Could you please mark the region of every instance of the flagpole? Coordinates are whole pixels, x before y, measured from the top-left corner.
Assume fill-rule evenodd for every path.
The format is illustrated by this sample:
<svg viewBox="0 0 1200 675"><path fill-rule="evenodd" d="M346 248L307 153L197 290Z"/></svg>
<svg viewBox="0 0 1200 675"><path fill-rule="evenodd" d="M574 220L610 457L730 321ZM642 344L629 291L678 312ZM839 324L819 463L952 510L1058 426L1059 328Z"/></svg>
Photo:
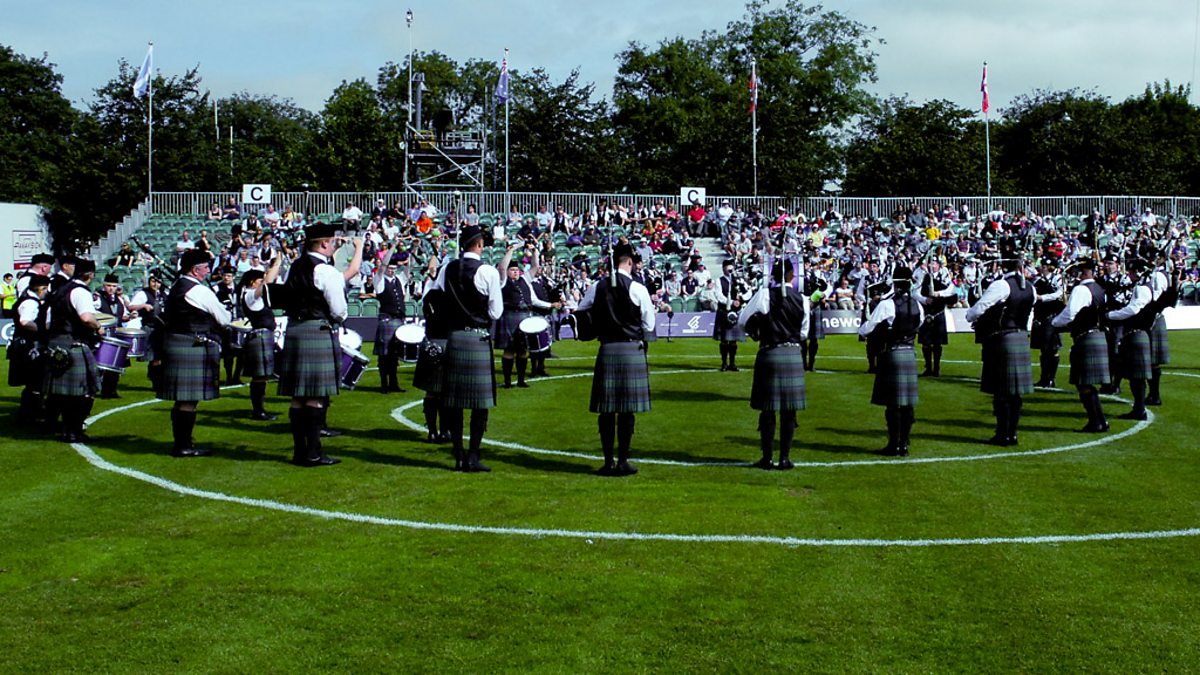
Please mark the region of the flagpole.
<svg viewBox="0 0 1200 675"><path fill-rule="evenodd" d="M510 188L509 183L509 101L511 97L506 90L505 102L505 188L506 202L510 202L511 198L509 195ZM505 53L504 58L506 63L509 53L509 49L505 47ZM507 204L510 208L512 204Z"/></svg>
<svg viewBox="0 0 1200 675"><path fill-rule="evenodd" d="M153 138L153 68L151 64L148 83L148 185L148 199L152 199L153 189L152 191L152 172ZM153 42L149 41L149 49L152 50Z"/></svg>
<svg viewBox="0 0 1200 675"><path fill-rule="evenodd" d="M756 60L752 59L752 78L751 85L753 89L752 100L752 153L753 175L753 194L756 201L758 196L757 175L757 89Z"/></svg>
<svg viewBox="0 0 1200 675"><path fill-rule="evenodd" d="M985 118L985 162L986 170L987 202L986 207L990 213L993 208L992 199L992 192L990 172L990 111L989 96L987 78L987 62L983 62L983 110Z"/></svg>

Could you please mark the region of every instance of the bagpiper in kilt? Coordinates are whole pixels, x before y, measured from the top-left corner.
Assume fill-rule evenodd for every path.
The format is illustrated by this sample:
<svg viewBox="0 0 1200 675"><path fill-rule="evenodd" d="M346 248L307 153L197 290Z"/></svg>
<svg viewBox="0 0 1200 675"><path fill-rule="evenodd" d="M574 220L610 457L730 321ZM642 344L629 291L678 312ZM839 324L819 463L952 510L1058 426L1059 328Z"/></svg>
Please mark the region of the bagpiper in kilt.
<svg viewBox="0 0 1200 675"><path fill-rule="evenodd" d="M14 307L14 325L13 336L7 347L6 357L9 361L8 385L23 387L18 414L15 420L20 424L32 426L39 424L42 413L42 394L44 383L44 357L46 333L45 316L41 306L47 301L49 277L39 274L25 275L28 280Z"/></svg>
<svg viewBox="0 0 1200 675"><path fill-rule="evenodd" d="M398 266L395 260L394 248L374 273L372 281L374 294L379 303L379 318L372 353L377 356L381 383L380 393L405 392L404 388L400 387L397 373L399 361L402 355L402 346L395 336L396 331L406 322L406 302L404 290L406 276L397 273Z"/></svg>
<svg viewBox="0 0 1200 675"><path fill-rule="evenodd" d="M823 324L823 309L824 299L828 294L830 285L815 268L810 268L805 276L804 285L804 296L809 299L808 329L806 338L801 344L804 369L808 371L815 371L815 362L819 349L819 341L825 338L825 330Z"/></svg>
<svg viewBox="0 0 1200 675"><path fill-rule="evenodd" d="M63 441L78 442L88 440L83 430L85 421L90 413L99 389L100 380L93 348L103 331L96 319L92 294L88 287L95 275L95 262L88 260L78 260L73 266L73 277L54 291L45 305L48 342L46 346L43 393L46 397L47 417L52 429L60 413L62 418Z"/></svg>
<svg viewBox="0 0 1200 675"><path fill-rule="evenodd" d="M1060 361L1060 352L1063 342L1060 334L1053 326L1051 321L1065 306L1063 288L1063 280L1053 259L1047 258L1041 262L1039 276L1034 282L1034 288L1038 300L1034 308L1034 319L1030 337L1030 348L1040 352L1040 376L1034 387L1055 387L1057 371Z"/></svg>
<svg viewBox="0 0 1200 675"><path fill-rule="evenodd" d="M946 311L957 299L957 291L953 285L949 272L942 268L940 259L935 257L929 260L926 271L920 285L920 300L925 311L925 318L918 332L918 340L921 344L924 363L924 369L921 375L939 377L941 361L944 345L948 344L948 335Z"/></svg>
<svg viewBox="0 0 1200 675"><path fill-rule="evenodd" d="M1147 405L1162 406L1160 383L1162 371L1162 366L1170 363L1170 355L1167 324L1162 312L1168 307L1172 307L1178 302L1178 279L1171 279L1159 269L1154 269L1149 278L1153 296L1152 301L1156 315L1150 331L1151 361L1151 377L1148 383Z"/></svg>
<svg viewBox="0 0 1200 675"><path fill-rule="evenodd" d="M976 334L982 337L982 355L983 367L980 381L981 391L993 395L993 412L996 419L996 432L987 442L992 445L1009 446L1018 444L1018 428L1023 406L1022 396L1033 392L1032 365L1027 331L1031 324L1036 295L1033 288L1024 277L1023 265L1019 259L1009 258L1002 262L1006 271L1005 276L989 285L979 300L967 312L966 319L974 324Z"/></svg>
<svg viewBox="0 0 1200 675"><path fill-rule="evenodd" d="M221 359L224 366L227 385L240 385L243 368L241 347L233 341L231 331L222 331L220 335ZM235 282L235 270L228 266L221 270L221 276L220 280L213 289L218 299L230 314L232 319L238 319L240 310L238 288Z"/></svg>
<svg viewBox="0 0 1200 675"><path fill-rule="evenodd" d="M444 290L430 288L424 295L422 302L422 308L425 321L425 339L421 344L413 374L413 386L425 392L422 406L427 428L427 442L444 442L452 440L448 429L444 429L439 433L438 419L442 404L442 365L447 346L449 332L445 323L444 308Z"/></svg>
<svg viewBox="0 0 1200 675"><path fill-rule="evenodd" d="M444 291L443 302L447 342L442 361L441 394L442 398L442 429L450 431L455 461L455 470L472 473L490 471L489 467L480 462L481 445L491 408L497 405L492 343L489 331L492 321L499 319L503 311L498 268L481 263L480 254L484 246L485 233L478 225L462 227L460 234L461 258L442 265L432 288ZM464 412L471 409L469 444L465 449L463 442Z"/></svg>
<svg viewBox="0 0 1200 675"><path fill-rule="evenodd" d="M557 311L562 305L560 294L557 290L551 288L549 281L544 275L544 268L539 265L535 268L534 277L530 284L535 297L547 304L546 309L536 304L533 309L534 315L543 317L551 326L550 336L552 344L559 322ZM552 354L552 350L548 348L542 351L530 351L530 377L544 377L548 376L545 366L547 356Z"/></svg>
<svg viewBox="0 0 1200 675"><path fill-rule="evenodd" d="M1073 265L1073 269L1079 276L1081 280L1070 293L1066 306L1051 322L1057 329L1070 331L1074 340L1070 354L1070 383L1076 386L1079 393L1080 400L1088 416L1088 421L1081 431L1087 433L1102 433L1110 429L1102 408L1098 386L1106 384L1110 381L1109 353L1106 337L1100 326L1106 301L1105 291L1095 280L1095 262L1090 259L1082 259Z"/></svg>
<svg viewBox="0 0 1200 675"><path fill-rule="evenodd" d="M304 468L340 464L340 459L328 456L323 452L321 438L326 426L330 398L339 393L341 351L338 340L338 328L347 316L344 274L355 274L361 264L363 239L354 238L355 251L346 271L340 271L331 264L332 257L341 243L336 237L337 231L332 225L316 222L305 229L304 253L292 264L281 290L288 322L279 367L278 394L292 398L289 410L289 423L293 438L293 464Z"/></svg>
<svg viewBox="0 0 1200 675"><path fill-rule="evenodd" d="M283 255L276 253L267 271L251 270L244 273L238 284L238 298L241 313L249 323L250 332L246 337L242 347L241 365L243 373L250 377L250 394L252 406L251 419L259 421L274 421L278 417L264 410L268 381L276 376L276 345L274 333L277 324L272 308L270 288L277 278Z"/></svg>
<svg viewBox="0 0 1200 675"><path fill-rule="evenodd" d="M645 286L633 280L631 274L637 256L627 243L614 247L613 254L616 272L590 287L579 305L579 311L589 311L601 346L595 361L589 411L598 414L598 430L605 461L597 473L608 476L627 476L637 473L637 468L629 463L636 413L649 411L651 407L648 366L646 358L646 336L653 334L655 327L655 309ZM617 460L614 464L614 440L616 444Z"/></svg>
<svg viewBox="0 0 1200 675"><path fill-rule="evenodd" d="M1104 273L1096 278L1096 282L1105 290L1105 303L1104 312L1114 311L1126 305L1132 292L1132 284L1126 274L1121 271L1121 260L1116 251L1111 251L1104 256ZM1123 378L1119 368L1120 361L1118 353L1118 349L1123 337L1125 326L1121 323L1101 321L1101 327L1106 339L1110 372L1109 380L1100 389L1101 395L1113 395L1121 393L1121 382Z"/></svg>
<svg viewBox="0 0 1200 675"><path fill-rule="evenodd" d="M114 332L125 323L129 314L126 301L121 292L120 278L111 273L104 276L102 288L96 298L96 308L101 313L115 317L116 323L106 328L107 331ZM119 380L123 370L116 370L102 369L100 373L101 381L100 399L115 399L120 397L117 391Z"/></svg>
<svg viewBox="0 0 1200 675"><path fill-rule="evenodd" d="M164 321L163 319L167 296L167 292L163 289L162 279L158 271L152 271L148 277L146 286L134 293L130 301L129 309L136 314L141 323L141 328L147 332L147 344L144 359L147 363L147 374L153 388L157 390L161 384L162 372L162 345Z"/></svg>
<svg viewBox="0 0 1200 675"><path fill-rule="evenodd" d="M758 429L760 437L761 459L752 466L767 470L774 468L789 470L793 468L790 453L796 426L796 411L806 408L805 370L806 362L802 347L811 327L811 309L808 295L796 291L786 292L793 282L793 262L777 261L771 278L785 278L785 284L760 288L739 314L739 325L758 340L759 346L755 361L750 401L751 408L759 411ZM772 464L774 438L777 425L779 430L779 465Z"/></svg>
<svg viewBox="0 0 1200 675"><path fill-rule="evenodd" d="M738 314L741 308L741 300L737 297L738 289L733 276L734 264L728 260L723 264L724 274L717 281L716 287L717 297L717 304L712 338L718 342L721 359L721 371L737 372L736 358L738 347L738 343L746 339L746 335L738 320Z"/></svg>
<svg viewBox="0 0 1200 675"><path fill-rule="evenodd" d="M1108 321L1121 323L1123 328L1121 342L1118 348L1118 368L1121 375L1129 380L1131 393L1133 397L1133 409L1120 417L1124 419L1145 420L1149 417L1146 410L1146 394L1147 382L1152 376L1153 365L1150 332L1158 314L1158 309L1153 303L1153 291L1147 274L1149 263L1139 258L1132 258L1126 262L1127 271L1134 283L1127 305L1107 313Z"/></svg>
<svg viewBox="0 0 1200 675"><path fill-rule="evenodd" d="M204 251L188 250L181 258L179 276L168 295L165 312L165 324L163 340L163 373L157 392L159 398L175 401L171 414L173 440L172 457L193 457L211 454L209 450L195 447L193 437L198 402L218 398L222 333L230 324L231 314L210 288L203 283L210 270L210 259Z"/></svg>
<svg viewBox="0 0 1200 675"><path fill-rule="evenodd" d="M876 366L876 373L871 404L884 406L888 433L888 443L878 454L903 457L909 454L910 434L915 418L915 406L918 402L918 379L913 343L923 319L923 309L911 293L912 271L899 265L893 273L894 293L882 298L869 317L859 328L859 336L875 336L879 339L880 349Z"/></svg>

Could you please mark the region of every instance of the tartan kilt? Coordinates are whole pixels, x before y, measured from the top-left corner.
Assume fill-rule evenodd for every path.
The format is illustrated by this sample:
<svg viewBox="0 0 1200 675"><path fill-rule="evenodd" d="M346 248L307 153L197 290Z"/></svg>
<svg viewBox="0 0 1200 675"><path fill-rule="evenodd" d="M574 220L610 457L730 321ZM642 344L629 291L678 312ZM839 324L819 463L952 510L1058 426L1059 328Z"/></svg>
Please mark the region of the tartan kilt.
<svg viewBox="0 0 1200 675"><path fill-rule="evenodd" d="M34 390L40 390L43 378L41 368L41 360L40 349L38 358L32 358L31 354L36 347L36 343L20 338L16 338L7 346L6 357L9 361L8 385L14 387L33 386Z"/></svg>
<svg viewBox="0 0 1200 675"><path fill-rule="evenodd" d="M1051 323L1051 316L1044 319L1035 319L1030 337L1030 348L1042 351L1050 351L1054 352L1060 350L1063 345L1061 334L1055 329Z"/></svg>
<svg viewBox="0 0 1200 675"><path fill-rule="evenodd" d="M251 378L275 377L275 343L273 329L255 329L247 337L244 343L242 353L242 363L243 373Z"/></svg>
<svg viewBox="0 0 1200 675"><path fill-rule="evenodd" d="M1153 376L1151 371L1153 366L1152 358L1151 337L1145 330L1130 330L1125 333L1119 348L1119 371L1122 376L1129 379L1149 379Z"/></svg>
<svg viewBox="0 0 1200 675"><path fill-rule="evenodd" d="M49 346L68 349L72 358L72 365L66 372L60 375L53 374L48 366L44 368L44 385L42 389L44 394L71 397L93 397L100 391L100 378L93 349L85 344L78 343L70 336L58 336L50 339Z"/></svg>
<svg viewBox="0 0 1200 675"><path fill-rule="evenodd" d="M505 308L500 318L495 322L492 335L495 348L520 352L527 352L527 345L519 330L519 323L532 315L528 312Z"/></svg>
<svg viewBox="0 0 1200 675"><path fill-rule="evenodd" d="M1104 332L1099 330L1093 330L1074 339L1070 354L1070 378L1069 383L1073 385L1097 385L1108 384L1111 379L1107 339Z"/></svg>
<svg viewBox="0 0 1200 675"><path fill-rule="evenodd" d="M320 398L337 395L340 391L342 355L337 333L328 323L322 320L289 321L285 334L284 347L278 363L279 377L277 395L300 398Z"/></svg>
<svg viewBox="0 0 1200 675"><path fill-rule="evenodd" d="M715 340L725 342L739 342L747 340L746 332L738 326L736 322L730 323L727 318L728 311L720 310L716 312L712 337Z"/></svg>
<svg viewBox="0 0 1200 675"><path fill-rule="evenodd" d="M983 369L980 381L980 387L983 392L995 395L1023 396L1033 392L1033 381L1031 355L1027 334L1024 330L989 336L983 351L984 357Z"/></svg>
<svg viewBox="0 0 1200 675"><path fill-rule="evenodd" d="M445 355L448 341L444 339L427 339L421 343L413 375L413 387L423 390L429 395L436 396L441 394L442 366ZM429 349L431 345L441 350L441 356L436 358L430 355Z"/></svg>
<svg viewBox="0 0 1200 675"><path fill-rule="evenodd" d="M1151 330L1150 335L1151 358L1153 366L1158 366L1170 364L1170 353L1168 337L1168 332L1165 317L1160 314L1156 319Z"/></svg>
<svg viewBox="0 0 1200 675"><path fill-rule="evenodd" d="M757 353L754 367L750 403L751 409L768 411L791 410L802 410L806 408L805 363L800 345L794 346L778 346L770 348L760 348Z"/></svg>
<svg viewBox="0 0 1200 675"><path fill-rule="evenodd" d="M871 404L883 406L915 406L918 402L918 381L916 355L911 345L905 345L892 349L883 348L879 354L876 369L876 375L873 388Z"/></svg>
<svg viewBox="0 0 1200 675"><path fill-rule="evenodd" d="M921 345L948 345L948 339L947 318L944 310L935 314L927 315L925 319L918 329L918 340Z"/></svg>
<svg viewBox="0 0 1200 675"><path fill-rule="evenodd" d="M825 335L825 330L823 322L823 308L816 303L810 305L809 328L808 339L824 339Z"/></svg>
<svg viewBox="0 0 1200 675"><path fill-rule="evenodd" d="M496 384L491 340L486 333L460 330L451 332L443 354L440 387L443 405L450 408L465 409L489 409L496 406Z"/></svg>
<svg viewBox="0 0 1200 675"><path fill-rule="evenodd" d="M394 318L380 318L378 322L374 341L373 356L386 356L390 355L401 356L401 349L395 337L395 331L405 323L402 319Z"/></svg>
<svg viewBox="0 0 1200 675"><path fill-rule="evenodd" d="M591 413L634 413L650 411L651 407L648 366L646 354L640 341L602 343L595 362L589 408Z"/></svg>
<svg viewBox="0 0 1200 675"><path fill-rule="evenodd" d="M191 334L165 333L163 341L163 369L157 396L163 400L180 401L205 401L219 398L219 367L221 351L220 343L206 339L197 344L197 337Z"/></svg>

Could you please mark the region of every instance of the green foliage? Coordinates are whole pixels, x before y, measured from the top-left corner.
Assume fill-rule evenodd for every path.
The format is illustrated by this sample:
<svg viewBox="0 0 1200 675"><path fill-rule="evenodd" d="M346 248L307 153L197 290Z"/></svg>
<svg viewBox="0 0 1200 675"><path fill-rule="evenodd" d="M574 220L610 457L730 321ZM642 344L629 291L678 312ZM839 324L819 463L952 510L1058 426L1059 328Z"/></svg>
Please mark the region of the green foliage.
<svg viewBox="0 0 1200 675"><path fill-rule="evenodd" d="M300 190L303 183L312 183L316 180L310 158L320 120L315 114L298 107L290 100L243 92L218 103L220 114L220 142L216 144L216 129L213 133L214 149L219 158L226 161L221 166L219 184L230 190L238 190L243 183L271 183L279 190ZM231 177L228 172L229 127L233 128L234 172Z"/></svg>
<svg viewBox="0 0 1200 675"><path fill-rule="evenodd" d="M46 204L56 200L58 179L57 168L67 150L69 135L77 114L60 90L62 77L44 55L38 60L15 53L10 47L0 45L0 201Z"/></svg>
<svg viewBox="0 0 1200 675"><path fill-rule="evenodd" d="M941 99L917 105L903 98L891 98L881 103L875 111L863 117L847 148L846 175L842 191L849 196L982 194L986 190L983 125L973 119L973 113Z"/></svg>
<svg viewBox="0 0 1200 675"><path fill-rule="evenodd" d="M323 190L347 190L366 191L389 185L396 185L402 181L403 163L400 159L399 138L387 132L382 110L373 88L363 78L348 83L344 81L335 90L322 111L320 128L316 138L315 159L317 180L313 188Z"/></svg>

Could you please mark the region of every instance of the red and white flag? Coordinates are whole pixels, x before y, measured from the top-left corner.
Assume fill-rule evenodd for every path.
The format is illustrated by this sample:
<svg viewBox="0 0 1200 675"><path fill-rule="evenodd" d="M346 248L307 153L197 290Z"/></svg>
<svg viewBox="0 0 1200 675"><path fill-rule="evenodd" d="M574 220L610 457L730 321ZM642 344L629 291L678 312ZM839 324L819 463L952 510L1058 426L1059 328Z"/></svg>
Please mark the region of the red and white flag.
<svg viewBox="0 0 1200 675"><path fill-rule="evenodd" d="M986 114L989 110L989 94L987 74L987 66L985 62L983 67L982 82L981 81L982 103L982 112Z"/></svg>
<svg viewBox="0 0 1200 675"><path fill-rule="evenodd" d="M749 85L750 99L750 112L751 114L755 113L757 107L758 87L758 81L756 73L756 62L752 61L752 71Z"/></svg>

